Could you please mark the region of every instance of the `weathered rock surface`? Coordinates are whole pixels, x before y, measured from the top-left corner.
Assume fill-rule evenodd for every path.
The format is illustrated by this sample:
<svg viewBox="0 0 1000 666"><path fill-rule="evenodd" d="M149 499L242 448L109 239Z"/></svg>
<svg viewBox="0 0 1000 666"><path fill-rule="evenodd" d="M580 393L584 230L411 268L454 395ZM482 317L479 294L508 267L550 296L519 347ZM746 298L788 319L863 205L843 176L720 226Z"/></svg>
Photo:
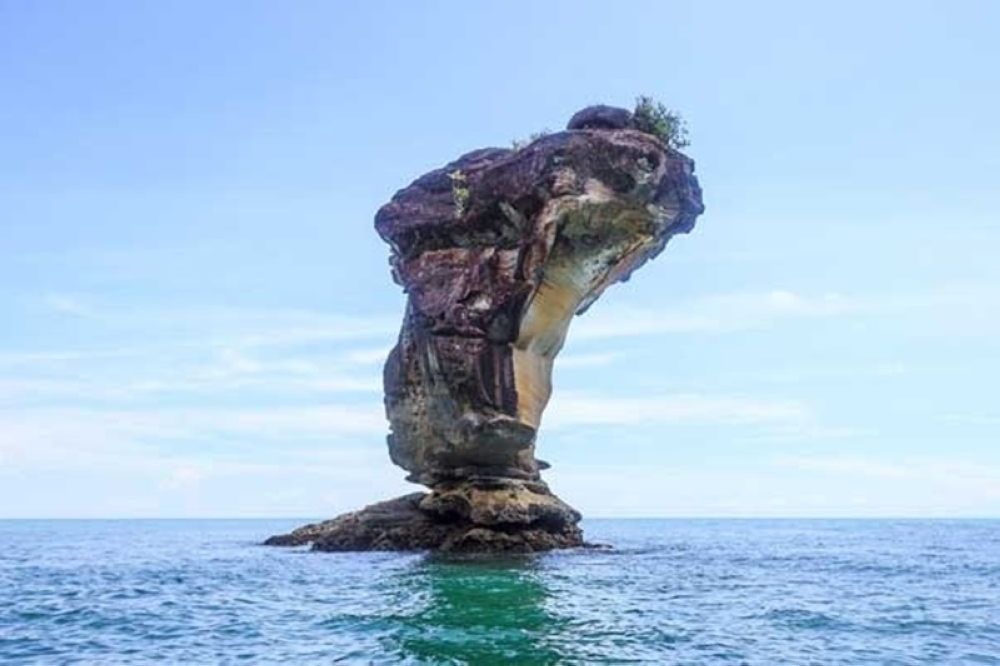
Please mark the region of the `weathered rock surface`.
<svg viewBox="0 0 1000 666"><path fill-rule="evenodd" d="M567 130L592 129L600 129L611 130L628 128L632 120L632 113L625 109L603 105L596 105L585 108L573 115L567 125Z"/></svg>
<svg viewBox="0 0 1000 666"><path fill-rule="evenodd" d="M536 435L550 394L552 365L564 342L572 316L583 312L613 283L627 280L637 268L661 252L673 234L690 232L703 207L692 161L654 136L632 129L629 111L602 106L582 110L571 119L568 131L547 135L516 151L492 148L475 151L421 177L395 195L376 215L375 228L392 249L392 275L409 296L398 342L384 368L385 406L391 429L387 442L392 461L409 472L408 479L433 490L392 500L269 540L276 545L312 542L320 550L417 549L526 551L582 545L578 514L551 493L538 472L548 466L535 458Z"/></svg>
<svg viewBox="0 0 1000 666"><path fill-rule="evenodd" d="M324 522L301 527L288 534L272 537L266 541L267 545L296 546L312 543L315 550L336 551L440 550L447 552L509 552L524 553L583 545L582 534L578 526L580 514L554 496L543 483L496 479L491 482L479 478L475 484L456 484L442 487L430 493L415 493L375 504Z"/></svg>

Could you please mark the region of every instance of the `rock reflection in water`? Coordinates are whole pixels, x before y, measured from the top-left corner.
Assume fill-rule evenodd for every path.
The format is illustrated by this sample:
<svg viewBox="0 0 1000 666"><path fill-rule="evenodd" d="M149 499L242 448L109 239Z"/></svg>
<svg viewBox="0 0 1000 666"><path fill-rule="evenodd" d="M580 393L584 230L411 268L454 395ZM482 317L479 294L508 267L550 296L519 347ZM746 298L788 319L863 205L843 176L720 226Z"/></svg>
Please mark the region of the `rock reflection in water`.
<svg viewBox="0 0 1000 666"><path fill-rule="evenodd" d="M550 594L542 582L535 562L530 559L493 559L461 560L427 557L408 582L412 591L426 599L425 607L410 617L390 640L390 654L404 663L491 664L507 663L530 664L555 664L561 661L554 639L566 623L549 612L546 607Z"/></svg>

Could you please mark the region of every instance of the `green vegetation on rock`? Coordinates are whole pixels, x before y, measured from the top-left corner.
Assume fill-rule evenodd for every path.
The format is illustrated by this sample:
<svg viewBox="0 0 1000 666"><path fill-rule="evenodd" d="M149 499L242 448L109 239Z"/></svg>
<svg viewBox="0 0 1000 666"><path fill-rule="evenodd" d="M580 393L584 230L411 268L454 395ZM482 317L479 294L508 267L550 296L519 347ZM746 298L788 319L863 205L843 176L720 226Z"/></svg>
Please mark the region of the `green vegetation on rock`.
<svg viewBox="0 0 1000 666"><path fill-rule="evenodd" d="M639 96L636 100L636 104L633 114L632 124L636 129L659 137L669 147L675 149L681 149L690 145L686 123L679 113L668 108L663 104L647 96Z"/></svg>
<svg viewBox="0 0 1000 666"><path fill-rule="evenodd" d="M547 129L542 130L531 134L525 139L515 139L511 141L511 148L514 150L519 150L539 139L551 134L551 130Z"/></svg>
<svg viewBox="0 0 1000 666"><path fill-rule="evenodd" d="M452 182L452 192L456 217L461 217L465 213L471 193L468 187L466 174L459 169L457 169L447 175Z"/></svg>

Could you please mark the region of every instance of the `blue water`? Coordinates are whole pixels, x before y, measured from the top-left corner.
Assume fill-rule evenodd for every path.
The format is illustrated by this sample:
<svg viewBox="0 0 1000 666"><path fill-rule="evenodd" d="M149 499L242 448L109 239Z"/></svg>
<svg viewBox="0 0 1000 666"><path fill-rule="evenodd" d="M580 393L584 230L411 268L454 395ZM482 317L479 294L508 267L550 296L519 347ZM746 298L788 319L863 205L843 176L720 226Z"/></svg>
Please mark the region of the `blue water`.
<svg viewBox="0 0 1000 666"><path fill-rule="evenodd" d="M304 521L0 521L0 664L234 664L238 663L479 664L1000 664L1000 521L849 521L737 520L589 521L585 525L589 539L616 544L616 550L568 552L501 562L453 562L414 554L324 554L256 546L260 540Z"/></svg>

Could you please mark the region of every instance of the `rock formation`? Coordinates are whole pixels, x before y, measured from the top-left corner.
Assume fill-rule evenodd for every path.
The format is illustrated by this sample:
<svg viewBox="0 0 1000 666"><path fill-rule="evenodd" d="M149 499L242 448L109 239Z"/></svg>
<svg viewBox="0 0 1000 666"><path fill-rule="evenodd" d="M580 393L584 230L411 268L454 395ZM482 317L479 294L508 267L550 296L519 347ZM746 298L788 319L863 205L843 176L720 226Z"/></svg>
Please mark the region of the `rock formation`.
<svg viewBox="0 0 1000 666"><path fill-rule="evenodd" d="M417 179L378 211L374 226L391 248L392 275L409 296L401 332L384 368L385 409L391 427L387 443L392 461L409 472L407 479L432 489L385 502L267 540L276 545L312 543L319 550L368 550L529 551L583 545L579 513L554 496L539 475L548 465L535 457L536 436L552 390L550 373L574 315L583 313L612 283L627 280L638 267L661 252L673 234L690 232L703 207L692 161L653 135L636 130L628 110L598 105L574 114L566 131L546 135L517 150L490 148L474 151Z"/></svg>

